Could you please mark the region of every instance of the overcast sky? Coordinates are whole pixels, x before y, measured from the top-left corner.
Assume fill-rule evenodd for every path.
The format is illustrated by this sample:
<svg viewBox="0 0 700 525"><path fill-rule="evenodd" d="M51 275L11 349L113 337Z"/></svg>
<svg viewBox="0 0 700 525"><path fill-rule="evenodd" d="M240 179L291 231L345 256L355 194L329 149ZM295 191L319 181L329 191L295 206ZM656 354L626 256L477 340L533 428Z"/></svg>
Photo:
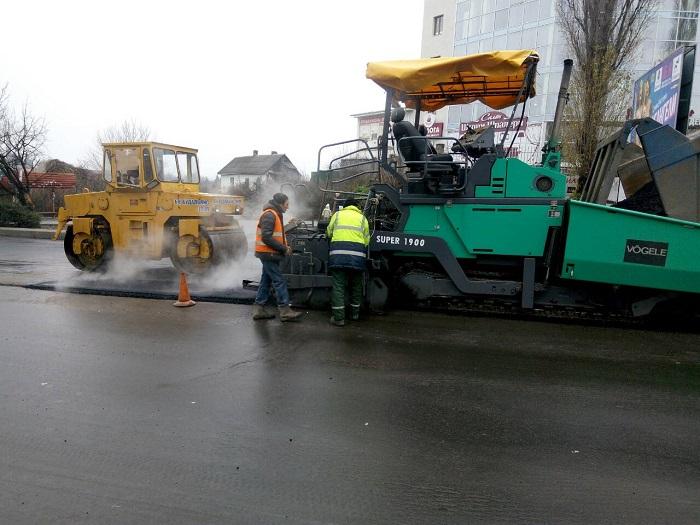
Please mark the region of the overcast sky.
<svg viewBox="0 0 700 525"><path fill-rule="evenodd" d="M211 2L149 1L46 1L24 0L5 2L2 9L2 51L0 55L0 85L8 82L12 105L18 107L27 101L33 114L45 117L49 132L45 156L75 164L85 157L98 131L131 119L150 128L157 141L198 148L202 173L212 178L232 157L252 154L252 150L285 152L299 169L309 172L315 169L317 149L323 144L355 137L357 124L350 114L383 109L383 90L364 77L367 61L419 57L423 8L422 0L400 0Z"/></svg>

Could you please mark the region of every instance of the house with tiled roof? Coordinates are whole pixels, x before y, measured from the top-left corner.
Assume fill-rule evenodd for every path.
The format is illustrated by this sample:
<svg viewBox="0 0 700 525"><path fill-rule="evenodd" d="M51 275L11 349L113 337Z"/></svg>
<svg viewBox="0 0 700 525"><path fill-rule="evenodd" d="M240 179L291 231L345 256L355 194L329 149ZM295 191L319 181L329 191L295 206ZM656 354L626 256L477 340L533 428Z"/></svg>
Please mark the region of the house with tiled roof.
<svg viewBox="0 0 700 525"><path fill-rule="evenodd" d="M258 154L258 150L254 150L253 155L237 157L233 159L218 172L221 182L222 192L234 188L252 191L269 183L281 184L286 182L297 183L301 180L301 174L287 156L274 151L267 155Z"/></svg>

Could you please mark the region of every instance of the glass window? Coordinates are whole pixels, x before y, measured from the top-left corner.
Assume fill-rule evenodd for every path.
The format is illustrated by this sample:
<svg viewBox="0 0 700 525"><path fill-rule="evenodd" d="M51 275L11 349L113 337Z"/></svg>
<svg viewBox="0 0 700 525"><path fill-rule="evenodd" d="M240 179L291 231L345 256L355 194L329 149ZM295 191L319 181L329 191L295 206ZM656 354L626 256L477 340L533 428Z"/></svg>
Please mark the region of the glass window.
<svg viewBox="0 0 700 525"><path fill-rule="evenodd" d="M542 26L538 28L537 39L537 46L540 47L549 45L553 42L551 42L553 31L553 24L547 24L549 25Z"/></svg>
<svg viewBox="0 0 700 525"><path fill-rule="evenodd" d="M434 17L433 18L433 35L438 35L442 34L443 30L443 15L439 15Z"/></svg>
<svg viewBox="0 0 700 525"><path fill-rule="evenodd" d="M675 50L677 46L675 39L674 41L667 41L657 42L655 54L655 58L654 63L658 63Z"/></svg>
<svg viewBox="0 0 700 525"><path fill-rule="evenodd" d="M561 82L562 76L562 71L557 73L550 73L548 81L548 88L546 92L555 94L555 99L558 94Z"/></svg>
<svg viewBox="0 0 700 525"><path fill-rule="evenodd" d="M501 34L503 35L494 36L493 43L493 49L497 50L506 49L507 45L507 35L505 34Z"/></svg>
<svg viewBox="0 0 700 525"><path fill-rule="evenodd" d="M473 113L474 113L473 109L473 104L468 105L460 105L461 113L460 122L469 122L474 120Z"/></svg>
<svg viewBox="0 0 700 525"><path fill-rule="evenodd" d="M493 50L492 45L492 38L484 38L486 39L482 39L479 43L479 52L485 52Z"/></svg>
<svg viewBox="0 0 700 525"><path fill-rule="evenodd" d="M539 16L541 20L551 17L554 13L554 0L541 0L541 4L540 8L541 8Z"/></svg>
<svg viewBox="0 0 700 525"><path fill-rule="evenodd" d="M461 21L467 19L469 15L469 2L465 1L457 4L456 15L456 20Z"/></svg>
<svg viewBox="0 0 700 525"><path fill-rule="evenodd" d="M455 41L463 40L466 36L466 27L469 22L462 20L458 20L455 25Z"/></svg>
<svg viewBox="0 0 700 525"><path fill-rule="evenodd" d="M174 151L154 147L153 154L156 166L156 172L159 180L167 182L178 182L178 176L177 165Z"/></svg>
<svg viewBox="0 0 700 525"><path fill-rule="evenodd" d="M147 148L143 148L143 157L144 179L145 183L152 181L154 177L152 165L151 160L150 150Z"/></svg>
<svg viewBox="0 0 700 525"><path fill-rule="evenodd" d="M677 39L687 41L696 39L697 27L697 19L680 19L679 22Z"/></svg>
<svg viewBox="0 0 700 525"><path fill-rule="evenodd" d="M483 7L482 11L484 14L487 13L493 12L495 9L495 0L483 0Z"/></svg>
<svg viewBox="0 0 700 525"><path fill-rule="evenodd" d="M496 10L505 9L509 7L509 0L496 0Z"/></svg>
<svg viewBox="0 0 700 525"><path fill-rule="evenodd" d="M681 0L681 10L686 11L697 13L699 8L700 8L700 0Z"/></svg>
<svg viewBox="0 0 700 525"><path fill-rule="evenodd" d="M108 151L104 151L103 174L104 180L108 182L112 182L113 178L112 166L110 156Z"/></svg>
<svg viewBox="0 0 700 525"><path fill-rule="evenodd" d="M538 49L540 57L539 66L544 67L549 66L551 62L551 46L543 46L539 45Z"/></svg>
<svg viewBox="0 0 700 525"><path fill-rule="evenodd" d="M111 155L112 168L116 173L116 183L120 185L136 186L140 184L139 176L140 172L139 165L139 149L132 147L112 148Z"/></svg>
<svg viewBox="0 0 700 525"><path fill-rule="evenodd" d="M532 27L531 29L527 29L523 31L522 36L522 45L521 43L523 49L536 49L537 29Z"/></svg>
<svg viewBox="0 0 700 525"><path fill-rule="evenodd" d="M553 66L557 66L562 65L565 58L566 48L565 44L558 44L552 47L552 52L551 63Z"/></svg>
<svg viewBox="0 0 700 525"><path fill-rule="evenodd" d="M674 18L659 18L659 23L657 36L657 40L675 40L677 31L678 19Z"/></svg>
<svg viewBox="0 0 700 525"><path fill-rule="evenodd" d="M482 14L482 0L472 0L470 3L470 17L474 17L478 16Z"/></svg>
<svg viewBox="0 0 700 525"><path fill-rule="evenodd" d="M557 101L558 97L558 94L550 94L546 96L546 102L545 115L553 117L556 110Z"/></svg>
<svg viewBox="0 0 700 525"><path fill-rule="evenodd" d="M536 80L537 83L536 86L537 93L542 94L547 93L548 86L549 74L541 75L538 73Z"/></svg>
<svg viewBox="0 0 700 525"><path fill-rule="evenodd" d="M541 96L536 96L528 102L528 116L542 116L542 101L545 98Z"/></svg>
<svg viewBox="0 0 700 525"><path fill-rule="evenodd" d="M478 35L480 31L481 22L481 18L482 17L478 16L470 20L469 29L469 37Z"/></svg>
<svg viewBox="0 0 700 525"><path fill-rule="evenodd" d="M196 154L177 152L177 162L180 174L180 181L184 183L199 183L199 177Z"/></svg>
<svg viewBox="0 0 700 525"><path fill-rule="evenodd" d="M495 26L496 30L502 29L507 27L508 21L508 10L504 9L495 12Z"/></svg>
<svg viewBox="0 0 700 525"><path fill-rule="evenodd" d="M457 125L459 124L460 114L460 110L459 106L449 106L448 109L448 124L452 125L456 124Z"/></svg>
<svg viewBox="0 0 700 525"><path fill-rule="evenodd" d="M467 54L467 46L466 44L462 44L454 47L453 56L457 57L458 56L462 56Z"/></svg>
<svg viewBox="0 0 700 525"><path fill-rule="evenodd" d="M494 13L490 12L482 16L481 33L492 33L494 29Z"/></svg>
<svg viewBox="0 0 700 525"><path fill-rule="evenodd" d="M510 10L509 23L509 27L518 27L522 25L523 21L523 4L511 6ZM510 49L515 49L514 47Z"/></svg>
<svg viewBox="0 0 700 525"><path fill-rule="evenodd" d="M507 37L507 49L521 49L521 31L515 31L508 34Z"/></svg>
<svg viewBox="0 0 700 525"><path fill-rule="evenodd" d="M529 23L537 21L538 17L539 1L535 0L527 3L524 6L524 22Z"/></svg>

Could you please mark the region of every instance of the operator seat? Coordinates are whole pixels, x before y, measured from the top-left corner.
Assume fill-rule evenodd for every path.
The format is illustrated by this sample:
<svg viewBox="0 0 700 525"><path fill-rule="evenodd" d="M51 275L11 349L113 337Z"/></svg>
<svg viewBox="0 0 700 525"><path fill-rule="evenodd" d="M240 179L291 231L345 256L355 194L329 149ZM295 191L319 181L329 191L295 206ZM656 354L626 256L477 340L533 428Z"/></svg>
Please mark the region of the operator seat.
<svg viewBox="0 0 700 525"><path fill-rule="evenodd" d="M454 182L459 176L459 165L454 162L451 154L437 154L425 136L419 132L413 124L403 120L405 116L405 108L395 108L392 112L391 117L393 133L398 145L398 149L408 168L408 172L420 176L425 175L425 187L432 193L450 193L454 191L458 191L461 185Z"/></svg>
<svg viewBox="0 0 700 525"><path fill-rule="evenodd" d="M405 112L404 108L397 108L392 111L391 118L394 137L397 141L400 153L406 163L411 167L416 167L407 163L415 163L424 160L424 156L428 151L426 146L427 142L412 123L403 120L405 116ZM415 139L410 137L418 137Z"/></svg>

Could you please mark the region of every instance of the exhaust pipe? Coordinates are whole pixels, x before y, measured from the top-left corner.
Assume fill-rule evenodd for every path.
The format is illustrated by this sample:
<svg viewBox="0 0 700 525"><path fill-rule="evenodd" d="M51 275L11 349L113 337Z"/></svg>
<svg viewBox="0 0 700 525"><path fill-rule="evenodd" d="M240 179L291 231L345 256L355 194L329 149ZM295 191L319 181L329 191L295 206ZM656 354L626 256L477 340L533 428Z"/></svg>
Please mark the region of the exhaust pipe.
<svg viewBox="0 0 700 525"><path fill-rule="evenodd" d="M561 140L560 134L561 120L563 116L564 108L568 100L568 91L573 64L573 59L566 59L564 62L564 66L555 114L551 132L546 147L546 152L552 151L558 148Z"/></svg>

